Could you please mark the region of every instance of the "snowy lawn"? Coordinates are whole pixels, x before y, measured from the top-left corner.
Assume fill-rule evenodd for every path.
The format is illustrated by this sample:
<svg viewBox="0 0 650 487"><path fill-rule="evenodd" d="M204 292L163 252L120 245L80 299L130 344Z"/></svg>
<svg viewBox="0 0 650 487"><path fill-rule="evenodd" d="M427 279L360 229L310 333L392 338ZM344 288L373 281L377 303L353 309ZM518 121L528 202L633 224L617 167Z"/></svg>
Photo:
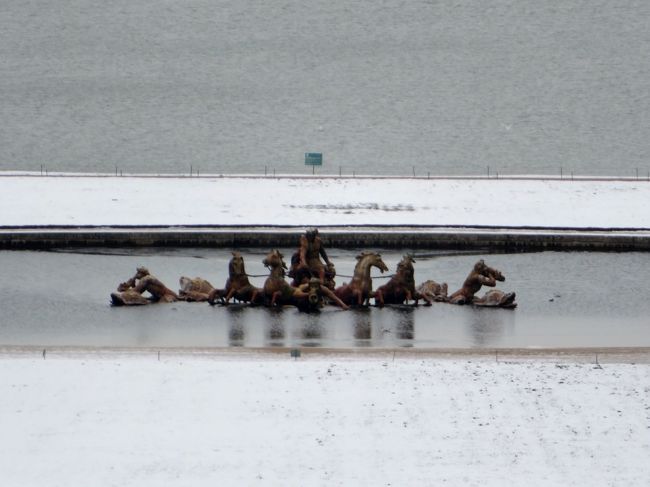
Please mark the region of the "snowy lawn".
<svg viewBox="0 0 650 487"><path fill-rule="evenodd" d="M344 485L428 485L477 486L532 485L647 486L650 472L650 365L554 363L546 362L501 363L485 358L389 358L315 355L293 360L284 355L203 356L179 355L152 355L75 355L38 357L21 355L0 355L0 416L2 423L0 466L3 486L85 486Z"/></svg>
<svg viewBox="0 0 650 487"><path fill-rule="evenodd" d="M374 225L464 225L590 228L650 228L650 212L640 211L650 200L650 181L538 180L378 179L201 177L34 177L0 176L0 226L75 225Z"/></svg>

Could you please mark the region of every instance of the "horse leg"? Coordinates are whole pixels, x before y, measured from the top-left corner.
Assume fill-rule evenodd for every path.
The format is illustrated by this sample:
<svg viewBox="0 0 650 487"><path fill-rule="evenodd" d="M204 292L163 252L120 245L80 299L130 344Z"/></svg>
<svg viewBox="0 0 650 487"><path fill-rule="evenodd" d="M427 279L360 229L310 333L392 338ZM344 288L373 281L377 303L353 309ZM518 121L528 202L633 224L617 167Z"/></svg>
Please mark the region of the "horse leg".
<svg viewBox="0 0 650 487"><path fill-rule="evenodd" d="M415 293L416 298L416 302L417 304L417 300L421 298L421 299L425 301L425 306L431 306L433 303L432 299L426 294L420 293L416 291L416 295Z"/></svg>
<svg viewBox="0 0 650 487"><path fill-rule="evenodd" d="M418 299L417 295L415 298L412 294L411 291L407 289L405 293L406 295L406 300L405 302L408 306L409 301L414 300L414 302L413 306L417 306L418 304Z"/></svg>
<svg viewBox="0 0 650 487"><path fill-rule="evenodd" d="M222 305L223 303L223 298L225 290L221 289L216 289L211 290L208 296L207 302L208 301L210 305L215 305L218 298L220 301Z"/></svg>
<svg viewBox="0 0 650 487"><path fill-rule="evenodd" d="M378 290L375 294L374 297L375 301L375 305L379 307L383 307L385 304L383 295L382 291Z"/></svg>
<svg viewBox="0 0 650 487"><path fill-rule="evenodd" d="M224 305L228 305L230 300L233 296L235 294L236 290L234 287L231 287L225 297L225 301L223 303Z"/></svg>

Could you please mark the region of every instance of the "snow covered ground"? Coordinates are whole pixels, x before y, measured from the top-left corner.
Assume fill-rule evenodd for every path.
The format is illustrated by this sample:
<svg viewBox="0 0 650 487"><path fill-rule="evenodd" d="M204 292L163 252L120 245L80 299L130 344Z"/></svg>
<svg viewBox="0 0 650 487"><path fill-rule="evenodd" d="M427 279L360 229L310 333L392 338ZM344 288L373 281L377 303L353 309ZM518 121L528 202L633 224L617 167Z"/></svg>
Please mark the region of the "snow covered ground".
<svg viewBox="0 0 650 487"><path fill-rule="evenodd" d="M577 363L552 361L497 362L493 357L419 357L308 355L293 361L288 355L264 354L189 355L164 353L159 360L155 353L47 356L21 354L0 356L0 417L2 421L0 464L3 486L88 486L317 485L406 485L499 486L507 485L646 486L650 475L650 365Z"/></svg>
<svg viewBox="0 0 650 487"><path fill-rule="evenodd" d="M644 180L476 179L449 179L248 177L55 177L11 176L6 173L0 179L0 226L81 225L369 225L446 225L512 227L579 228L650 228L650 212L642 211L650 200L650 182Z"/></svg>

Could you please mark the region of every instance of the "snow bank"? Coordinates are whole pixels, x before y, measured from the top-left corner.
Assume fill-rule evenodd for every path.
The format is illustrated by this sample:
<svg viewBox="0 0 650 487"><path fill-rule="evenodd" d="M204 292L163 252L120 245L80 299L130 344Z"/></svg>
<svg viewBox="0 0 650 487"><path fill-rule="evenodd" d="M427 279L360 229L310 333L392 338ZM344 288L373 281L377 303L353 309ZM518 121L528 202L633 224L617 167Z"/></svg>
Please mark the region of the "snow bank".
<svg viewBox="0 0 650 487"><path fill-rule="evenodd" d="M0 176L0 192L3 196L0 208L0 226L73 225L253 225L462 225L557 227L650 228L650 212L641 211L650 200L650 183L646 181L404 179L270 178L218 177L211 178L95 177L44 177Z"/></svg>
<svg viewBox="0 0 650 487"><path fill-rule="evenodd" d="M589 364L499 363L485 359L377 358L305 357L295 361L285 356L260 356L241 360L209 357L163 356L160 361L154 355L54 358L0 357L1 416L0 465L4 485L36 486L47 485L139 486L180 485L438 485L467 486L538 485L645 486L650 475L649 404L650 365L607 364L602 369Z"/></svg>

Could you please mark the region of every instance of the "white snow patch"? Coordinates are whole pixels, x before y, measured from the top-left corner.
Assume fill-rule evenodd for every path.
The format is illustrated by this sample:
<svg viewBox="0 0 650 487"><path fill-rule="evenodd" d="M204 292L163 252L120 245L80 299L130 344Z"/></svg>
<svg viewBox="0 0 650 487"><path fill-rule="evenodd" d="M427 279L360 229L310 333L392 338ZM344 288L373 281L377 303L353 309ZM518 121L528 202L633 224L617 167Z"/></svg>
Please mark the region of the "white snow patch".
<svg viewBox="0 0 650 487"><path fill-rule="evenodd" d="M171 485L404 485L499 486L508 485L645 486L650 475L650 389L650 365L606 364L602 369L589 364L499 363L485 359L448 359L420 358L385 360L378 358L345 359L321 356L293 360L278 356L231 360L220 358L164 355L160 361L154 355L35 358L0 356L0 415L3 424L0 445L0 468L3 485L28 487L45 485L148 486Z"/></svg>
<svg viewBox="0 0 650 487"><path fill-rule="evenodd" d="M644 181L490 180L419 179L255 178L233 177L198 178L178 177L46 177L0 176L0 192L3 203L0 207L0 226L81 225L302 225L433 225L569 227L650 228L650 212L641 211L650 199L650 183Z"/></svg>

